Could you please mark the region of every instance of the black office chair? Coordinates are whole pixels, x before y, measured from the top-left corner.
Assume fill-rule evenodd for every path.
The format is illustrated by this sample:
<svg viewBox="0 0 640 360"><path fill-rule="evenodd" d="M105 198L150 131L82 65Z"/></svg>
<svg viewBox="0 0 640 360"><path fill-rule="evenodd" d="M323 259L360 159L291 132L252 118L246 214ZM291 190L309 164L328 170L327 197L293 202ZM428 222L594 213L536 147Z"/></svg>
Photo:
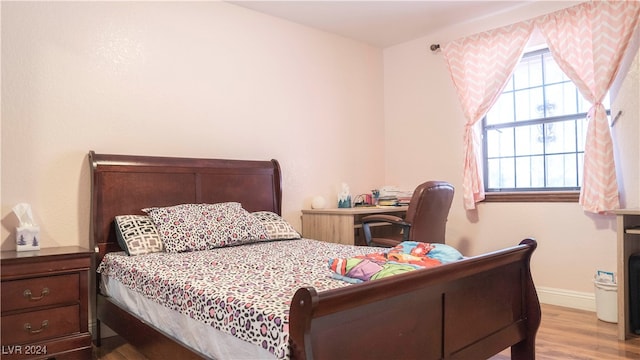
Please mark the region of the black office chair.
<svg viewBox="0 0 640 360"><path fill-rule="evenodd" d="M362 220L363 230L367 246L374 246L393 247L401 242L410 240L431 243L445 243L446 222L454 194L454 188L450 183L443 181L428 181L418 186L414 191L404 219L396 216L380 214L366 216ZM372 223L390 223L395 229L391 236L373 238L371 232Z"/></svg>

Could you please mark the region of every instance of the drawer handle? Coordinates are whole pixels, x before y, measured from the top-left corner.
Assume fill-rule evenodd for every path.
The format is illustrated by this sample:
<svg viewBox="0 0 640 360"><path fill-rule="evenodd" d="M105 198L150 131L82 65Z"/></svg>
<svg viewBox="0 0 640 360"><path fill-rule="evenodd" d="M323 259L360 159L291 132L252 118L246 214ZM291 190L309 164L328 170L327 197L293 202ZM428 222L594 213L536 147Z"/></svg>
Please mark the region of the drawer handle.
<svg viewBox="0 0 640 360"><path fill-rule="evenodd" d="M37 334L41 332L47 327L48 327L48 320L43 320L39 329L33 330L32 331L32 327L30 323L25 323L24 325L24 329L31 334Z"/></svg>
<svg viewBox="0 0 640 360"><path fill-rule="evenodd" d="M23 296L31 301L38 301L44 298L45 296L49 294L49 289L46 287L42 289L41 294L39 297L33 297L31 290L28 289L23 292Z"/></svg>

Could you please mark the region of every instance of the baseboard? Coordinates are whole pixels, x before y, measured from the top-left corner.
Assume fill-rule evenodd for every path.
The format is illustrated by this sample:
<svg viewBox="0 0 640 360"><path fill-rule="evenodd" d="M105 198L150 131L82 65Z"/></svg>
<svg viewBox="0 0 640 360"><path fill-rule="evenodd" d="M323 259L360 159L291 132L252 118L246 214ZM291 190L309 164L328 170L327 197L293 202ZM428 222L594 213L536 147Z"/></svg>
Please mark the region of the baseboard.
<svg viewBox="0 0 640 360"><path fill-rule="evenodd" d="M111 337L118 335L117 333L105 325L101 323L100 335L101 333L101 338L103 339ZM89 328L91 329L95 329L96 327L96 321L94 320L89 322ZM93 335L95 339L95 334L93 334Z"/></svg>
<svg viewBox="0 0 640 360"><path fill-rule="evenodd" d="M591 293L579 292L561 289L542 287L538 287L536 288L540 302L545 304L561 306L595 312L596 310L595 294Z"/></svg>
<svg viewBox="0 0 640 360"><path fill-rule="evenodd" d="M118 335L117 333L105 325L101 324L101 336L102 338L106 338Z"/></svg>

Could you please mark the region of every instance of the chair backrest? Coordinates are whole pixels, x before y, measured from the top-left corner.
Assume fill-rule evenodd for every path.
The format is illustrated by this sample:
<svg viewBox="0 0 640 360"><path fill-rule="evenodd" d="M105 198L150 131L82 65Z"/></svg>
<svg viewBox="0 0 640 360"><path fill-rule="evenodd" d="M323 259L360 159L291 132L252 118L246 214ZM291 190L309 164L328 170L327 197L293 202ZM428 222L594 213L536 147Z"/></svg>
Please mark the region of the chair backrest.
<svg viewBox="0 0 640 360"><path fill-rule="evenodd" d="M445 238L446 224L448 215L454 195L454 188L450 183L443 181L428 181L416 187L413 194L405 217L405 221L411 224L409 239L414 241L418 241L432 243L445 243Z"/></svg>

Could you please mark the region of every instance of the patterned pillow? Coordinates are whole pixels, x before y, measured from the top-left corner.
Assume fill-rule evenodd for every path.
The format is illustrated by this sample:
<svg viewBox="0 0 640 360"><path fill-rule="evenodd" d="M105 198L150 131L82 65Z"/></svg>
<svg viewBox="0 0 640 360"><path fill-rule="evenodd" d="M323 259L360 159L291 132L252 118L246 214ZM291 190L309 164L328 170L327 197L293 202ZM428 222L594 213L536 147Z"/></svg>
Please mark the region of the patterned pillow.
<svg viewBox="0 0 640 360"><path fill-rule="evenodd" d="M164 244L166 252L179 252L205 250L220 247L264 240L268 239L264 226L238 203L234 202L212 204L185 204L168 207L151 208L143 209L153 221Z"/></svg>
<svg viewBox="0 0 640 360"><path fill-rule="evenodd" d="M275 213L267 211L252 212L251 214L259 219L259 220L265 228L270 240L278 240L297 239L301 238L300 234L284 219Z"/></svg>
<svg viewBox="0 0 640 360"><path fill-rule="evenodd" d="M156 227L153 222L148 216L142 215L123 215L115 217L116 236L120 246L127 254L131 256L163 251L163 244L157 231Z"/></svg>

